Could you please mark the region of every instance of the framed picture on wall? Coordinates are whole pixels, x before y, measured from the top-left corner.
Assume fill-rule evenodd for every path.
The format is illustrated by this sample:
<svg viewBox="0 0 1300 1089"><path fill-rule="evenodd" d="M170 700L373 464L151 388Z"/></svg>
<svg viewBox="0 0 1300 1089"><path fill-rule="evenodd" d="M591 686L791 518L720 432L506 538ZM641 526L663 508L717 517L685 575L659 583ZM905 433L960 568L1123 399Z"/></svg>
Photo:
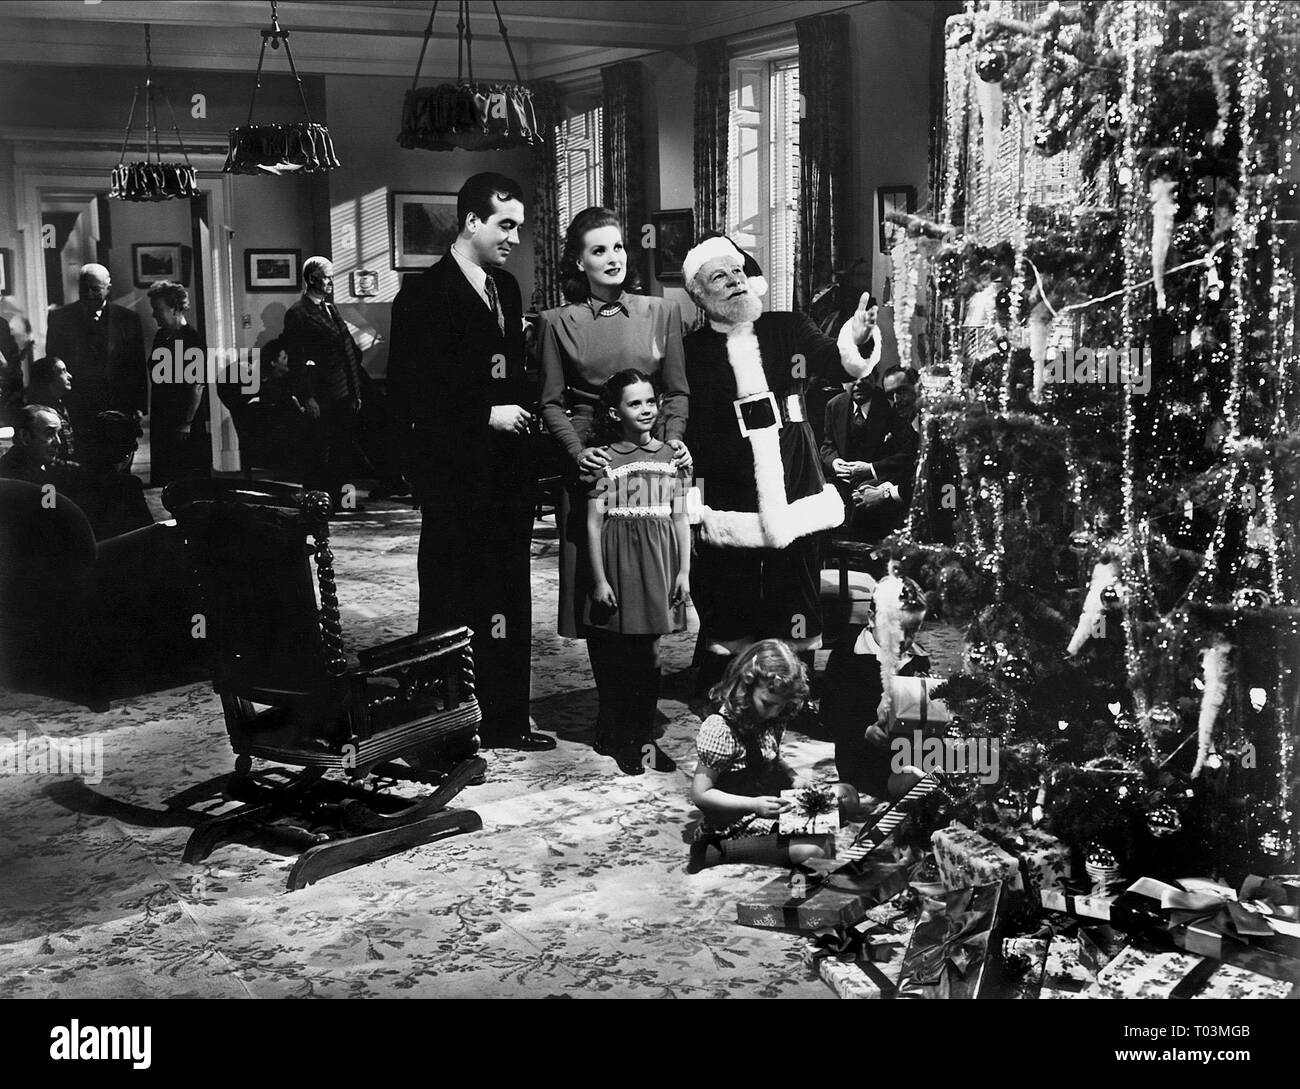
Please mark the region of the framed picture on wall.
<svg viewBox="0 0 1300 1089"><path fill-rule="evenodd" d="M13 251L6 248L0 248L0 296L13 294Z"/></svg>
<svg viewBox="0 0 1300 1089"><path fill-rule="evenodd" d="M354 270L349 275L350 292L354 297L365 298L373 297L379 295L379 273L371 270Z"/></svg>
<svg viewBox="0 0 1300 1089"><path fill-rule="evenodd" d="M424 269L436 263L448 250L459 233L456 212L456 193L429 193L395 192L391 194L390 217L392 268L401 271Z"/></svg>
<svg viewBox="0 0 1300 1089"><path fill-rule="evenodd" d="M652 213L651 219L654 230L654 275L662 283L682 283L682 270L684 258L694 243L693 209L688 209L663 210Z"/></svg>
<svg viewBox="0 0 1300 1089"><path fill-rule="evenodd" d="M189 279L184 245L177 243L133 243L132 248L132 268L135 287L145 288L162 281L170 281L185 284Z"/></svg>
<svg viewBox="0 0 1300 1089"><path fill-rule="evenodd" d="M246 273L246 289L251 292L290 292L299 290L301 259L301 250L250 249L245 251Z"/></svg>
<svg viewBox="0 0 1300 1089"><path fill-rule="evenodd" d="M889 186L877 188L877 195L880 244L881 253L888 253L893 246L897 234L902 228L887 221L888 212L914 213L916 209L917 192L915 186Z"/></svg>

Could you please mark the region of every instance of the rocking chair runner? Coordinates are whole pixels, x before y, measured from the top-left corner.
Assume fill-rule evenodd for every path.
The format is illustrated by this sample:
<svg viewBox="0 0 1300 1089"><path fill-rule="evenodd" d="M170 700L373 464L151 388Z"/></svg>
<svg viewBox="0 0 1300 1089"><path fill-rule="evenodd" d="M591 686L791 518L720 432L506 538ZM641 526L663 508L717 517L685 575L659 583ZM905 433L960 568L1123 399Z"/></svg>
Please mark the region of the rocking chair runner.
<svg viewBox="0 0 1300 1089"><path fill-rule="evenodd" d="M329 532L329 496L282 484L225 480L192 480L169 485L162 499L179 523L202 598L215 691L221 696L229 739L238 759L224 793L246 804L201 823L187 843L185 862L199 862L223 840L267 835L306 848L289 874L288 887L294 890L338 870L451 834L482 828L477 813L445 810L448 800L485 771L476 730L482 717L475 697L470 631L466 628L421 633L362 651L354 664L344 652ZM438 785L433 793L415 802L362 784L369 776L399 778ZM253 757L302 768L296 776L251 773ZM173 800L173 808L191 804L189 791ZM318 609L310 561L315 563L320 605ZM324 778L332 770L345 778Z"/></svg>

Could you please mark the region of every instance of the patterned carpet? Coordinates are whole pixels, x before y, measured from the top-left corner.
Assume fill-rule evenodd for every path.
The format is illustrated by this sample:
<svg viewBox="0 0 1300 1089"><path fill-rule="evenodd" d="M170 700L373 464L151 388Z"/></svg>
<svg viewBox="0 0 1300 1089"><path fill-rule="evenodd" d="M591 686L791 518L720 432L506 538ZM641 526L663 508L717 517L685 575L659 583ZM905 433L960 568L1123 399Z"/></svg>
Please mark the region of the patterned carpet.
<svg viewBox="0 0 1300 1089"><path fill-rule="evenodd" d="M823 983L805 976L796 935L744 928L734 923L734 898L771 878L771 872L753 866L726 866L687 876L683 830L695 813L686 796L698 718L684 700L693 633L665 639L664 748L683 763L677 774L625 777L589 747L595 700L583 645L554 636L557 567L552 527L540 522L534 544L534 718L538 727L559 737L557 750L541 754L490 752L488 782L464 791L457 803L480 813L484 829L338 874L297 893L283 891L291 860L248 845L223 846L199 867L180 863L188 828L144 819L175 792L229 772L232 762L217 698L203 683L114 703L105 715L38 696L5 693L4 736L101 738L104 781L91 787L67 775L0 775L0 997L588 997L833 997ZM356 647L414 631L418 516L397 504L375 503L371 512L339 520L334 542L345 631ZM796 768L830 765L831 745L794 735L787 751ZM142 808L137 815L103 816L90 812L91 793ZM928 641L940 664L955 651L955 634L937 630Z"/></svg>

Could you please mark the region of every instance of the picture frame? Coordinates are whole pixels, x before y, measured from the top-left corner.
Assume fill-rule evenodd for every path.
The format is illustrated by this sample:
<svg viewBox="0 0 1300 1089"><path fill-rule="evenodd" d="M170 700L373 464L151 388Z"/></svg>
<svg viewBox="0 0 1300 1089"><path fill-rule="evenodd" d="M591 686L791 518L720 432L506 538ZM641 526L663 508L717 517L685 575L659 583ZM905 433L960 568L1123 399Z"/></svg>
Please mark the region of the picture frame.
<svg viewBox="0 0 1300 1089"><path fill-rule="evenodd" d="M14 294L13 251L7 248L0 248L0 296L10 295Z"/></svg>
<svg viewBox="0 0 1300 1089"><path fill-rule="evenodd" d="M146 288L163 281L187 284L189 275L186 259L186 247L179 243L133 243L131 247L134 287Z"/></svg>
<svg viewBox="0 0 1300 1089"><path fill-rule="evenodd" d="M301 285L301 249L246 249L245 253L246 291L251 292L297 292Z"/></svg>
<svg viewBox="0 0 1300 1089"><path fill-rule="evenodd" d="M350 293L353 297L364 298L373 297L379 295L379 272L371 270L358 269L349 273L349 285Z"/></svg>
<svg viewBox="0 0 1300 1089"><path fill-rule="evenodd" d="M915 186L883 186L877 188L877 204L879 228L879 243L881 253L887 254L892 247L895 234L900 228L895 224L890 224L887 220L887 214L892 211L911 213L916 211L917 191Z"/></svg>
<svg viewBox="0 0 1300 1089"><path fill-rule="evenodd" d="M431 266L444 256L459 233L456 211L457 197L456 193L422 192L392 192L390 202L390 234L392 269L399 271L420 270Z"/></svg>
<svg viewBox="0 0 1300 1089"><path fill-rule="evenodd" d="M694 244L694 227L693 208L661 210L652 213L651 220L654 231L654 275L660 283L683 283L682 269L685 256Z"/></svg>

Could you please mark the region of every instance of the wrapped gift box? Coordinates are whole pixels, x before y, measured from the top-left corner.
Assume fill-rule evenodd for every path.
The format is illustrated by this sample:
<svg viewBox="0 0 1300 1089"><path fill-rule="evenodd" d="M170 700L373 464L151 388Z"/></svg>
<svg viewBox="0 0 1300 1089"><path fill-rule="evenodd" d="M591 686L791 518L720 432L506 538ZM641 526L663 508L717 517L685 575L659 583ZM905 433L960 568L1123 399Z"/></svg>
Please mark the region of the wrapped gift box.
<svg viewBox="0 0 1300 1089"><path fill-rule="evenodd" d="M1067 887L1072 876L1069 849L1057 839L1041 829L1030 826L1016 827L993 826L980 829L981 833L1019 861L1022 880L1027 886L1027 890L1035 890L1040 897L1044 890Z"/></svg>
<svg viewBox="0 0 1300 1089"><path fill-rule="evenodd" d="M1002 951L1006 997L1017 999L1035 999L1040 997L1051 940L1047 937L1017 937L1004 939Z"/></svg>
<svg viewBox="0 0 1300 1089"><path fill-rule="evenodd" d="M1123 933L1108 925L1080 926L1076 937L1078 962L1093 978L1122 950L1128 939Z"/></svg>
<svg viewBox="0 0 1300 1089"><path fill-rule="evenodd" d="M1102 894L1094 895L1074 890L1067 882L1066 887L1043 889L1040 894L1041 907L1045 910L1063 913L1080 920L1099 922L1109 922L1111 918L1111 909L1116 897L1112 894Z"/></svg>
<svg viewBox="0 0 1300 1089"><path fill-rule="evenodd" d="M780 794L781 800L790 802L790 808L780 814L778 820L778 833L784 835L800 836L834 834L840 829L840 816L838 802L833 786L818 786L784 790Z"/></svg>
<svg viewBox="0 0 1300 1089"><path fill-rule="evenodd" d="M1083 993L1087 998L1286 998L1291 990L1291 984L1275 980L1229 965L1225 965L1187 953L1158 950L1145 945L1129 945L1098 973L1096 982Z"/></svg>
<svg viewBox="0 0 1300 1089"><path fill-rule="evenodd" d="M1002 882L946 892L941 904L925 913L914 930L902 966L899 987L899 996L927 998L977 998L990 996L998 981L1000 945L1008 911L1009 894Z"/></svg>
<svg viewBox="0 0 1300 1089"><path fill-rule="evenodd" d="M841 999L878 999L892 996L896 991L904 953L915 923L908 915L892 905L880 905L868 910L865 918L848 928L819 934L804 943L803 960L810 973L817 976Z"/></svg>
<svg viewBox="0 0 1300 1089"><path fill-rule="evenodd" d="M976 831L956 823L932 833L931 841L941 881L946 890L955 890L1007 881L1016 890L1023 889L1018 859Z"/></svg>
<svg viewBox="0 0 1300 1089"><path fill-rule="evenodd" d="M1045 967L1040 997L1044 999L1078 999L1093 981L1092 977L1079 962L1077 943L1058 937L1050 943Z"/></svg>
<svg viewBox="0 0 1300 1089"><path fill-rule="evenodd" d="M869 908L893 896L906 887L907 874L905 867L881 863L860 873L826 872L797 873L773 879L737 902L737 921L749 926L807 931L851 926L863 919Z"/></svg>

